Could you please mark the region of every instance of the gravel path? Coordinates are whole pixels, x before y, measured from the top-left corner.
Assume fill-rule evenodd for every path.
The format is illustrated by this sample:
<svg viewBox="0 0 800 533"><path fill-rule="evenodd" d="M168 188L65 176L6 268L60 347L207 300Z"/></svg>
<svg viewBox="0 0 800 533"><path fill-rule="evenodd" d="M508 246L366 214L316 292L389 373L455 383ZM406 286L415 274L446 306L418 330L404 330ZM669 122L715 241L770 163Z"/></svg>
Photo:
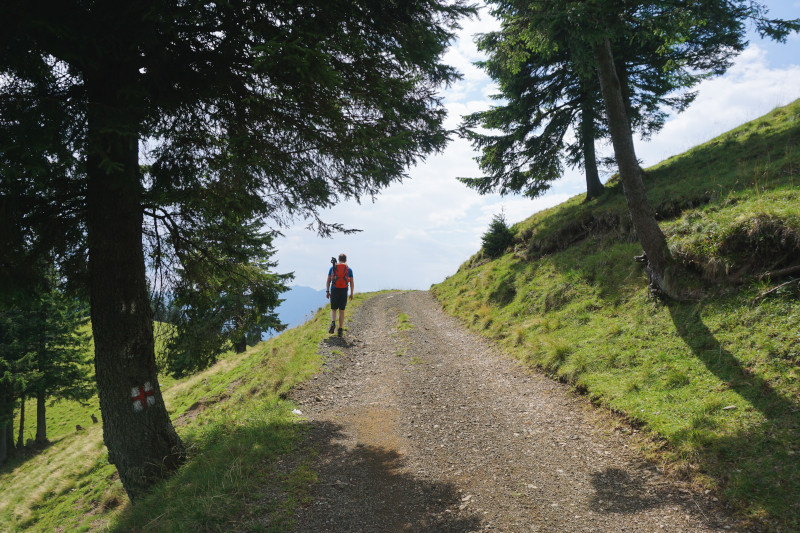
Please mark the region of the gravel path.
<svg viewBox="0 0 800 533"><path fill-rule="evenodd" d="M428 292L382 293L364 303L356 312L344 339L329 338L320 345L327 356L326 371L292 393L312 428L309 437L318 451L315 467L320 476L311 503L300 510L296 519L298 532L488 531L523 532L677 532L744 531L710 498L662 476L658 469L635 453L630 438L601 427L586 400L573 396L564 385L530 372L443 313ZM398 331L398 313L407 313L414 329Z"/></svg>

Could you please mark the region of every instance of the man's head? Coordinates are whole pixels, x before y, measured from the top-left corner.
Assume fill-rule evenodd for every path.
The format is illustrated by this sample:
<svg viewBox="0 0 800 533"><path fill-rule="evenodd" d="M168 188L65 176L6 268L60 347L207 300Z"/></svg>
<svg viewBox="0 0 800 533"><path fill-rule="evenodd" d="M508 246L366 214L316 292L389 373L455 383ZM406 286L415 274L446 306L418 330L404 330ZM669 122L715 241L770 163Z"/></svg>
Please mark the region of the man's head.
<svg viewBox="0 0 800 533"><path fill-rule="evenodd" d="M338 255L338 261L341 263L345 263L347 260L346 254L342 253Z"/></svg>

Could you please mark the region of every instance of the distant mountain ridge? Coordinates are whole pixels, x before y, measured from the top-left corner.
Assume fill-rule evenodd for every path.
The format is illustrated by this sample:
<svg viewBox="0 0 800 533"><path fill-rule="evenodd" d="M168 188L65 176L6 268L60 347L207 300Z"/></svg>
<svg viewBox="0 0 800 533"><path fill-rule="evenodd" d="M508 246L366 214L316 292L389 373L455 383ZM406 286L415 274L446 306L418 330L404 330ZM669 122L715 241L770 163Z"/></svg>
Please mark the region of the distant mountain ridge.
<svg viewBox="0 0 800 533"><path fill-rule="evenodd" d="M286 292L281 295L283 301L276 309L280 320L290 328L297 326L305 322L313 316L315 312L327 302L327 299L324 291L302 286L293 286Z"/></svg>

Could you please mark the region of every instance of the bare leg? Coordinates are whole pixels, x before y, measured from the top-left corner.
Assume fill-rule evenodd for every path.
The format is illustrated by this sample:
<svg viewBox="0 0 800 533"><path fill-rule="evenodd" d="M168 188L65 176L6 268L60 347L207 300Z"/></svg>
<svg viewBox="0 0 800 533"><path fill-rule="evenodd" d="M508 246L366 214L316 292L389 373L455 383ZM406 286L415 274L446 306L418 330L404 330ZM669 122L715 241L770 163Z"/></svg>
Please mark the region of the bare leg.
<svg viewBox="0 0 800 533"><path fill-rule="evenodd" d="M333 309L331 309L331 324L328 331L331 335L332 334L334 333L335 323L336 311Z"/></svg>
<svg viewBox="0 0 800 533"><path fill-rule="evenodd" d="M340 309L339 312L339 328L342 329L343 327L344 320L345 316L345 311L344 309Z"/></svg>

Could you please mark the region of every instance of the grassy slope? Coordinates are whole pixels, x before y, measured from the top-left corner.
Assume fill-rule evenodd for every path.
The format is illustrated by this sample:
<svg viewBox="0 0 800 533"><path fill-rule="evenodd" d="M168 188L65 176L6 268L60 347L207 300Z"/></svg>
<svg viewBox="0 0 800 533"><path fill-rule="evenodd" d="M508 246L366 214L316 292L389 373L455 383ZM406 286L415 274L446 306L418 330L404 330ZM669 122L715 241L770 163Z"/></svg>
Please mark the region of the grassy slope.
<svg viewBox="0 0 800 533"><path fill-rule="evenodd" d="M751 518L767 518L772 525L800 531L800 302L795 291L780 291L756 301L757 295L785 280L759 281L756 273L800 263L800 100L647 170L647 190L675 255L705 280L704 295L697 303L661 303L648 298L646 277L641 267L631 259L642 250L633 240L620 184L612 184L602 199L583 205L579 196L516 225L516 250L490 262L478 254L433 290L447 311L461 318L467 325L498 341L520 359L576 386L604 405L649 429L662 445L655 454L673 468L724 494Z"/></svg>
<svg viewBox="0 0 800 533"><path fill-rule="evenodd" d="M50 416L65 418L65 430L51 424L51 445L36 456L19 458L0 469L0 531L213 531L284 531L291 523L294 509L305 497L315 477L309 466L313 451L296 449L304 425L292 411L293 405L280 397L294 385L318 371L321 363L316 347L327 334L327 311L320 311L311 321L238 355L229 354L212 368L183 380L163 379L161 383L166 403L191 454L189 462L172 478L158 487L140 503L131 507L112 466L108 464L100 425L87 424L90 412L96 412L96 398L86 407L63 401L50 408ZM74 423L80 423L87 431L75 434ZM357 295L354 303L358 305L370 295ZM287 464L277 463L282 456Z"/></svg>

